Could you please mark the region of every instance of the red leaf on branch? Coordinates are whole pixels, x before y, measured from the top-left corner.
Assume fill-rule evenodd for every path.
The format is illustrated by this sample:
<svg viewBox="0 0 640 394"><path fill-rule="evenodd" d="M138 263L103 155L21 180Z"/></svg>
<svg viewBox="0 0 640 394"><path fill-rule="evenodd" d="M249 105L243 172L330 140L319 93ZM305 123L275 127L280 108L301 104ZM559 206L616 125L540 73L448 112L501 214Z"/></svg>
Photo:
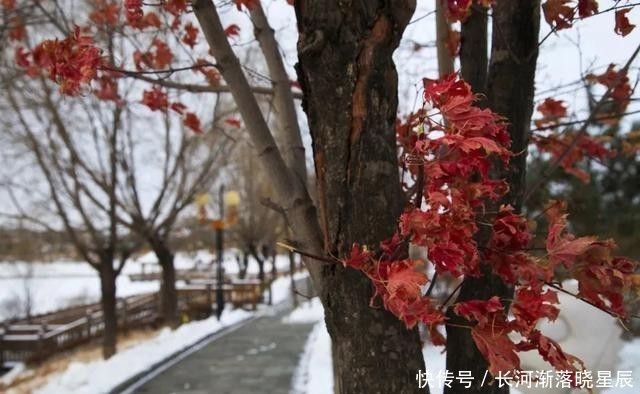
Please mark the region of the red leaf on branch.
<svg viewBox="0 0 640 394"><path fill-rule="evenodd" d="M537 110L544 116L540 119L535 120L536 127L541 128L546 126L553 125L557 124L561 118L566 117L567 113L567 109L562 100L556 100L552 98L546 98L544 102L537 106Z"/></svg>
<svg viewBox="0 0 640 394"><path fill-rule="evenodd" d="M615 32L623 37L629 34L634 29L636 25L630 23L629 19L626 15L632 8L627 8L625 9L617 10L615 14Z"/></svg>
<svg viewBox="0 0 640 394"><path fill-rule="evenodd" d="M504 373L520 369L520 361L516 351L516 346L508 336L509 330L504 324L500 324L494 325L488 324L484 326L478 325L471 330L472 337L478 349L489 363L489 371L494 377L500 373Z"/></svg>
<svg viewBox="0 0 640 394"><path fill-rule="evenodd" d="M545 361L549 362L557 371L580 371L584 370L584 363L576 357L563 351L558 343L551 339L541 334L541 331L535 330L528 336L531 346L537 349L539 353Z"/></svg>
<svg viewBox="0 0 640 394"><path fill-rule="evenodd" d="M113 27L118 24L118 18L120 10L120 5L116 2L108 2L104 0L99 1L94 1L94 9L89 15L90 20L95 24Z"/></svg>
<svg viewBox="0 0 640 394"><path fill-rule="evenodd" d="M421 297L421 291L420 286L425 285L428 281L426 275L422 272L417 272L413 263L409 261L405 261L404 263L392 264L391 268L388 273L387 282L387 287L390 298L397 297L408 299L413 299Z"/></svg>
<svg viewBox="0 0 640 394"><path fill-rule="evenodd" d="M232 127L239 128L241 127L241 122L239 119L233 118L229 118L225 119L225 121L226 124Z"/></svg>
<svg viewBox="0 0 640 394"><path fill-rule="evenodd" d="M170 105L170 109L176 112L181 115L183 115L187 108L185 105L179 102L175 102Z"/></svg>
<svg viewBox="0 0 640 394"><path fill-rule="evenodd" d="M173 54L166 42L165 42L157 38L153 40L153 44L155 51L153 54L153 68L158 69L163 69L168 68L171 63L173 59Z"/></svg>
<svg viewBox="0 0 640 394"><path fill-rule="evenodd" d="M532 331L540 319L546 318L550 321L554 321L557 318L559 311L555 305L559 303L556 291L548 290L543 293L541 289L536 289L521 287L516 290L513 303L511 307L511 311L515 318L515 324L519 332L525 335Z"/></svg>
<svg viewBox="0 0 640 394"><path fill-rule="evenodd" d="M201 128L201 124L199 119L196 114L191 112L187 112L184 117L184 125L189 128L195 133L197 134L201 134L203 132Z"/></svg>
<svg viewBox="0 0 640 394"><path fill-rule="evenodd" d="M354 244L351 250L349 256L343 261L344 267L350 267L356 269L361 270L371 265L371 255L369 251L364 247L359 246L361 245Z"/></svg>
<svg viewBox="0 0 640 394"><path fill-rule="evenodd" d="M462 21L466 19L469 13L470 8L472 4L472 0L446 0L447 4L447 15L448 19L452 22L458 21Z"/></svg>
<svg viewBox="0 0 640 394"><path fill-rule="evenodd" d="M35 47L31 53L34 66L48 71L49 78L58 84L62 93L69 95L74 95L78 93L82 85L90 83L96 76L98 68L104 63L101 54L101 50L94 45L91 37L82 35L80 28L76 26L73 33L61 40L57 39L43 41Z"/></svg>
<svg viewBox="0 0 640 394"><path fill-rule="evenodd" d="M164 9L168 11L170 13L175 16L178 16L185 12L187 7L187 0L166 0L164 3Z"/></svg>
<svg viewBox="0 0 640 394"><path fill-rule="evenodd" d="M143 91L143 97L141 103L147 106L153 111L166 111L169 106L167 94L161 87L157 86L153 86L152 90L147 90Z"/></svg>
<svg viewBox="0 0 640 394"><path fill-rule="evenodd" d="M142 8L143 4L142 0L125 0L124 3L125 13L125 17L128 24L134 25L141 20L143 16L143 12Z"/></svg>
<svg viewBox="0 0 640 394"><path fill-rule="evenodd" d="M224 32L227 37L239 37L240 30L241 30L239 26L235 24L232 24L225 28Z"/></svg>
<svg viewBox="0 0 640 394"><path fill-rule="evenodd" d="M590 236L577 238L571 234L565 232L567 226L566 215L550 220L548 233L545 244L548 255L549 261L554 265L561 263L567 267L571 267L579 256L585 252L593 243L597 241L597 238Z"/></svg>
<svg viewBox="0 0 640 394"><path fill-rule="evenodd" d="M574 15L574 8L569 5L573 0L547 0L542 6L544 12L544 16L547 23L558 30L568 28L572 26Z"/></svg>
<svg viewBox="0 0 640 394"><path fill-rule="evenodd" d="M259 4L259 0L233 0L236 5L237 10L240 11L242 10L242 6L245 6L247 9L252 10L255 6Z"/></svg>
<svg viewBox="0 0 640 394"><path fill-rule="evenodd" d="M494 221L492 237L489 243L491 249L495 251L520 251L526 248L530 242L532 238L531 234L529 233L528 222L523 216L516 214L514 208L510 206L502 206L499 213Z"/></svg>
<svg viewBox="0 0 640 394"><path fill-rule="evenodd" d="M495 312L503 310L503 306L498 296L494 296L488 300L474 300L456 303L453 310L456 314L470 321L476 321L479 326L484 326L489 323L489 318L491 318Z"/></svg>
<svg viewBox="0 0 640 394"><path fill-rule="evenodd" d="M199 31L199 29L190 22L185 25L185 33L183 37L182 38L182 42L192 48L197 44L197 39Z"/></svg>
<svg viewBox="0 0 640 394"><path fill-rule="evenodd" d="M578 0L578 12L580 17L585 18L593 15L598 12L598 2L595 0Z"/></svg>

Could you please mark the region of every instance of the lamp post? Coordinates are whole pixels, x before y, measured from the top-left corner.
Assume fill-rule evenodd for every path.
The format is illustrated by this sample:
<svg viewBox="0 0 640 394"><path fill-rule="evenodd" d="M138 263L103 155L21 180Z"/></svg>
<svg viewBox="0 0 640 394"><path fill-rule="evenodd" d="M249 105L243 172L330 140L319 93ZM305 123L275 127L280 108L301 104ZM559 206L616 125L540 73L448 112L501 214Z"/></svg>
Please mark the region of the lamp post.
<svg viewBox="0 0 640 394"><path fill-rule="evenodd" d="M224 298L224 274L223 270L224 256L224 231L227 226L235 223L237 216L237 207L240 201L239 193L232 191L225 192L225 188L222 184L219 189L219 219L211 221L211 225L215 230L215 239L217 255L216 278L216 315L219 321L224 308L225 301ZM199 216L202 222L207 222L205 206L209 199L203 195L196 200L199 207ZM229 209L225 214L225 208Z"/></svg>
<svg viewBox="0 0 640 394"><path fill-rule="evenodd" d="M225 203L224 198L224 185L221 185L219 189L219 205L220 213L219 211L220 222L216 227L216 235L217 255L218 261L217 268L216 305L216 315L219 321L224 307L223 276L223 265L224 257L223 259L224 244L224 207Z"/></svg>

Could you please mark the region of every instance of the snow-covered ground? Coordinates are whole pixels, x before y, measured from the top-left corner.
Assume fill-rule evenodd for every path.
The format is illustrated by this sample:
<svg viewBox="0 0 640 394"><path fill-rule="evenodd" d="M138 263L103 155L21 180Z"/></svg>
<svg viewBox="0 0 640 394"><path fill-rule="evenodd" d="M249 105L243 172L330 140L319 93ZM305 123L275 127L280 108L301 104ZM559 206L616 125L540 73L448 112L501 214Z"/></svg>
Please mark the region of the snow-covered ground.
<svg viewBox="0 0 640 394"><path fill-rule="evenodd" d="M314 298L311 302L303 304L283 319L284 323L293 324L317 322L309 336L292 382L292 394L333 394L333 372L331 354L331 341L323 319L324 313L322 306L318 299ZM601 392L608 394L634 394L639 392L640 380L640 338L624 344L616 358L612 356L603 357L611 360L600 360L600 366L606 365L610 362L618 362L614 367L609 367L613 378L611 386L616 386L616 378L619 371L631 371L633 387L613 387ZM445 371L446 359L441 347L426 345L422 351L427 364L427 368L434 378L434 382L438 381L437 377L439 372ZM589 326L592 337L582 341L582 349L592 349L594 344L601 345L602 330L597 329L598 321L591 318ZM432 394L440 394L443 390L442 386L432 384L430 388ZM548 392L543 389L532 389L531 393ZM572 305L574 309L581 310L583 305ZM515 394L519 393L518 389L512 388L510 393ZM584 320L578 319L579 324L584 324ZM580 335L586 335L585 331L580 331ZM574 351L576 355L580 356L580 351ZM580 339L573 338L573 342Z"/></svg>
<svg viewBox="0 0 640 394"><path fill-rule="evenodd" d="M86 394L98 394L107 392L131 378L170 356L192 345L226 327L240 322L249 318L257 313L270 313L271 307L261 306L257 312L248 312L240 309L234 310L226 309L220 322L214 317L200 321L196 321L182 325L176 330L164 329L150 340L139 343L120 349L118 353L108 360L98 360L87 363L74 362L63 372L52 377L46 385L35 391L39 394L58 394L63 393ZM291 279L287 277L282 277L272 282L272 301L275 305L285 300L290 294ZM8 384L15 379L34 373L19 365L1 378L0 383ZM306 273L296 273L294 279L303 279L309 275Z"/></svg>
<svg viewBox="0 0 640 394"><path fill-rule="evenodd" d="M121 350L114 356L107 360L98 360L88 363L71 363L66 371L53 377L44 387L36 390L36 394L58 394L63 393L86 394L96 394L109 392L113 388L179 351L224 328L249 318L252 314L243 310L224 310L220 323L215 317L186 324L173 331L167 328L162 330L159 334L152 339Z"/></svg>
<svg viewBox="0 0 640 394"><path fill-rule="evenodd" d="M25 299L31 298L31 314L39 314L49 312L75 305L100 301L100 282L96 271L88 263L73 261L60 261L49 263L0 262L0 321L24 314ZM117 281L117 297L125 297L137 294L158 291L159 282L134 282L129 279L129 275L142 272L144 266L145 272L161 271L153 253L147 253L139 257L128 261ZM205 250L194 253L176 253L175 264L177 269L189 269L197 265L204 267L210 264L215 257ZM225 254L224 269L227 274L237 274L239 270L234 251L229 251ZM287 255L279 255L276 259L276 269L280 272L289 271L289 259ZM258 274L258 265L253 258L249 258L248 274ZM267 261L264 268L268 275L271 271L271 263Z"/></svg>
<svg viewBox="0 0 640 394"><path fill-rule="evenodd" d="M624 371L632 371L633 381L633 387L614 387L604 391L605 394L637 394L640 390L640 338L636 338L623 346L618 355L620 361L619 370Z"/></svg>

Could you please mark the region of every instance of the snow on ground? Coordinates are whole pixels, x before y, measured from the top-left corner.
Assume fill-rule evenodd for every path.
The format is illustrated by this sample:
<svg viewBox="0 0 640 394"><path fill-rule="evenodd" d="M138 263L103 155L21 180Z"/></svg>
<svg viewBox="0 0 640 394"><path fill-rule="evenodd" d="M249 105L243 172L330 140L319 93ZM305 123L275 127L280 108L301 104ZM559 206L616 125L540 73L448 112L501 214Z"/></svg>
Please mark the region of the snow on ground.
<svg viewBox="0 0 640 394"><path fill-rule="evenodd" d="M24 314L25 299L31 297L32 314L39 314L49 312L71 306L100 301L100 282L96 271L86 263L74 262L57 262L55 263L0 263L0 321ZM156 291L160 288L158 282L132 282L124 272L118 277L116 285L118 298L143 293ZM27 267L32 267L30 272Z"/></svg>
<svg viewBox="0 0 640 394"><path fill-rule="evenodd" d="M309 323L314 323L319 321L323 319L324 313L322 305L318 297L316 297L298 307L287 316L282 319L282 322L288 324L293 324L300 323L304 324Z"/></svg>
<svg viewBox="0 0 640 394"><path fill-rule="evenodd" d="M318 298L316 297L300 306L282 319L283 323L290 324L305 324L317 322L311 332L309 336L292 380L292 394L333 394L333 374L331 350L331 340L324 322L324 311Z"/></svg>
<svg viewBox="0 0 640 394"><path fill-rule="evenodd" d="M144 371L173 354L224 328L249 318L252 314L240 309L235 310L225 310L219 323L215 317L186 324L173 331L167 328L162 330L157 336L152 339L121 350L114 356L108 360L100 360L87 363L72 363L64 373L54 376L47 385L37 390L36 394L58 394L63 393L86 394L96 394L108 392L113 388L139 373Z"/></svg>
<svg viewBox="0 0 640 394"><path fill-rule="evenodd" d="M272 303L277 304L283 301L288 298L291 294L291 276L285 276L277 279L273 281L271 285L272 293ZM299 280L304 279L309 277L307 272L299 272L294 274L293 280Z"/></svg>
<svg viewBox="0 0 640 394"><path fill-rule="evenodd" d="M624 344L618 355L620 360L619 371L631 371L633 387L614 387L606 390L602 393L609 394L635 394L640 392L640 338L635 338L635 339Z"/></svg>
<svg viewBox="0 0 640 394"><path fill-rule="evenodd" d="M32 314L42 314L75 305L97 302L100 298L100 283L97 272L87 263L75 261L59 261L50 263L0 262L0 321L24 314L25 299L31 298ZM146 272L161 271L154 253L147 253L126 263L123 270L117 281L117 297L125 297L159 290L159 282L134 282L129 279L129 275L142 272L143 268ZM177 253L175 259L176 269L189 269L195 266L206 267L213 261L214 257L209 251L203 250L193 253ZM239 270L234 250L230 250L225 253L224 269L227 274L236 274ZM289 255L277 255L276 260L276 269L280 272L289 270ZM249 258L248 274L258 274L258 266L254 259ZM264 268L268 275L271 271L271 263L267 261ZM277 294L277 301L284 299L281 292ZM285 298L289 293L284 291Z"/></svg>
<svg viewBox="0 0 640 394"><path fill-rule="evenodd" d="M300 306L283 319L283 323L296 324L317 322L309 336L292 381L292 394L333 394L333 367L331 351L331 339L327 331L324 319L324 311L318 298L314 298L310 302ZM427 369L434 377L438 376L438 371L444 371L446 359L441 347L426 345L423 350L423 356L427 363ZM443 387L432 384L429 391L433 394L439 394L443 393ZM511 389L511 394L519 394L517 390Z"/></svg>

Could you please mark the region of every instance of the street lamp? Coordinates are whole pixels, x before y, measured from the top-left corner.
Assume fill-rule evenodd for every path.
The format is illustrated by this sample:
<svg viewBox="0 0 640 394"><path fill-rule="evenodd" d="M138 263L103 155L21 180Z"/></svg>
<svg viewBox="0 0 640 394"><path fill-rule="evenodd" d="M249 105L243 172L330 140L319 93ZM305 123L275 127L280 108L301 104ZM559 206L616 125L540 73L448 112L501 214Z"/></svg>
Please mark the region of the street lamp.
<svg viewBox="0 0 640 394"><path fill-rule="evenodd" d="M223 273L224 251L224 228L235 223L237 216L237 207L241 201L238 193L234 191L225 192L224 184L219 187L219 219L211 221L211 225L215 230L215 235L217 251L216 283L216 315L219 320L224 309L224 293L223 289L224 281ZM208 198L202 197L196 199L196 203L202 207L208 202ZM199 214L202 222L206 222L206 210L200 207ZM225 217L225 207L228 207L228 211Z"/></svg>

